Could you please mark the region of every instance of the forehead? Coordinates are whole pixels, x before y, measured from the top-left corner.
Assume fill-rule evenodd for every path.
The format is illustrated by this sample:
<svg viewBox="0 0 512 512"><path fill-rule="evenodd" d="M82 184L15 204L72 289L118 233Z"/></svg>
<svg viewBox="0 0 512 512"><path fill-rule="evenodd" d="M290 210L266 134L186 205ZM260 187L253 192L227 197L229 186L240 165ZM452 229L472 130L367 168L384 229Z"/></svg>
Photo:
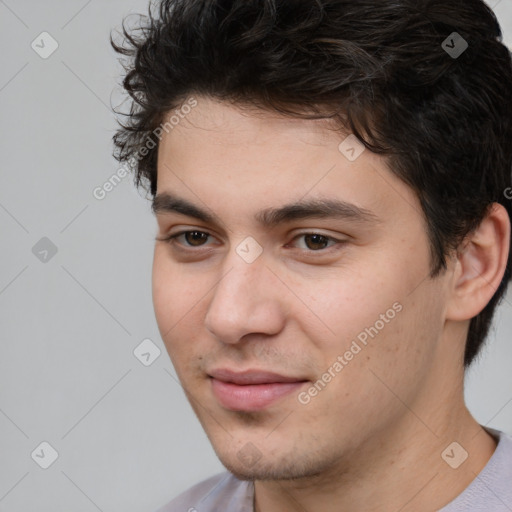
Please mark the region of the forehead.
<svg viewBox="0 0 512 512"><path fill-rule="evenodd" d="M345 201L362 210L414 210L419 213L419 205L412 190L389 171L385 157L370 152L337 128L332 120L311 120L286 117L277 113L239 106L205 97L196 97L198 103L168 133L164 133L159 146L158 163L157 195L171 193L214 212L234 211L250 211L253 216L259 211L304 200L313 201L320 198ZM341 149L346 149L347 141L355 148L356 158L348 158Z"/></svg>
<svg viewBox="0 0 512 512"><path fill-rule="evenodd" d="M285 116L275 112L259 109L253 106L234 104L203 96L195 97L195 107L187 110L187 114L178 118L175 114L176 110L169 112L164 119L174 119L170 129L165 132L159 145L159 155L172 153L176 156L181 156L185 152L189 152L188 156L200 157L207 151L212 158L223 155L233 157L238 149L239 161L243 160L242 156L252 148L259 148L263 150L259 156L262 161L268 153L274 158L280 154L288 154L299 151L304 153L306 145L312 148L332 146L336 147L347 135L340 132L335 122L329 119L309 120ZM194 155L189 154L192 146L196 150Z"/></svg>

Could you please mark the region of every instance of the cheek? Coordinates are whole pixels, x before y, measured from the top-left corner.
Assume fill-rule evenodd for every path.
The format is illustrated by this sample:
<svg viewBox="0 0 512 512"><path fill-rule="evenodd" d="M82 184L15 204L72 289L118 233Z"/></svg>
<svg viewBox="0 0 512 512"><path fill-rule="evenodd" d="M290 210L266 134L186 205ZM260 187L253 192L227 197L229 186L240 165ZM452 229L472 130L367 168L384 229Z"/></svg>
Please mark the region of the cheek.
<svg viewBox="0 0 512 512"><path fill-rule="evenodd" d="M338 380L338 391L348 394L346 399L356 410L358 406L355 402L360 399L366 404L372 404L376 410L380 410L385 403L399 411L402 402L413 403L435 360L443 329L442 289L434 284L426 282L409 296L403 296L392 304L396 307L387 309L389 299L394 299L396 295L383 302L381 308L374 308L371 316L357 318L358 326L354 323L356 334L348 338L350 347L345 346L349 353L357 352L342 372L343 378ZM354 348L354 341L359 348Z"/></svg>
<svg viewBox="0 0 512 512"><path fill-rule="evenodd" d="M373 369L388 378L391 373L403 375L407 373L414 375L431 356L442 329L442 289L428 281L417 287L424 275L422 267L401 266L399 260L392 263L382 264L365 262L365 266L357 271L344 272L342 278L327 278L322 282L316 282L313 288L302 288L304 303L318 316L314 322L305 323L306 315L302 315L301 328L315 348L311 345L319 372L325 372L338 361L338 356L342 356L343 370L331 369L345 389L362 386L369 394L377 379L367 369ZM319 335L318 327L325 326L329 329L327 336ZM294 314L295 318L301 319L298 307Z"/></svg>
<svg viewBox="0 0 512 512"><path fill-rule="evenodd" d="M180 269L179 265L172 264L162 248L155 248L152 277L152 293L155 316L163 341L168 345L168 340L183 338L182 334L201 323L193 320L200 313L201 303L205 296L204 276L195 275Z"/></svg>
<svg viewBox="0 0 512 512"><path fill-rule="evenodd" d="M320 328L328 334L321 343L325 350L329 344L328 352L337 354L349 349L351 342L357 338L364 342L370 335L368 331L372 333L390 330L389 327L399 316L405 294L403 280L394 280L388 271L388 278L383 281L377 273L368 271L354 272L339 270L337 275L327 276L323 279L301 284L297 283L296 293L302 301L296 301L293 316L301 321L303 329L308 332L312 341L320 337L314 333ZM314 320L306 323L305 318Z"/></svg>

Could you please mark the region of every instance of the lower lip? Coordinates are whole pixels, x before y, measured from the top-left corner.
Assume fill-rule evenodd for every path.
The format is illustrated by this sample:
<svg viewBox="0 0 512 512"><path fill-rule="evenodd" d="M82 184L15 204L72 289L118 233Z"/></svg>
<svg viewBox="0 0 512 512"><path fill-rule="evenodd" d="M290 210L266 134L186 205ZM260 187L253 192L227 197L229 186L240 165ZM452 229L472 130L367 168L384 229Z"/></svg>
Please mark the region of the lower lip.
<svg viewBox="0 0 512 512"><path fill-rule="evenodd" d="M211 377L213 392L220 404L228 409L244 411L254 411L261 410L283 397L299 389L306 382L275 383L248 385L239 385L218 380Z"/></svg>

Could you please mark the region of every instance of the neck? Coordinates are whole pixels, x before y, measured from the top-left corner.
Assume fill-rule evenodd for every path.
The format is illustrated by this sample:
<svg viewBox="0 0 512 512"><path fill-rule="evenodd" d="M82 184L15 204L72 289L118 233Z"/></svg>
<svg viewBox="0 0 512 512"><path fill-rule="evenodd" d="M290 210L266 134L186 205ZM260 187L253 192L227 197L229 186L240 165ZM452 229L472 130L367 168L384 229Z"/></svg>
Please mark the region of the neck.
<svg viewBox="0 0 512 512"><path fill-rule="evenodd" d="M430 392L426 398L419 397L417 402L407 408L407 412L393 424L388 426L384 431L376 433L354 452L350 453L326 472L310 478L280 481L255 481L254 512L288 512L316 510L327 512L353 512L363 510L367 512L429 512L440 509L454 499L470 484L492 456L496 446L494 439L476 422L464 405L462 386L450 396L443 392L443 378L437 381L439 394ZM467 459L454 469L465 455L464 450L468 454Z"/></svg>

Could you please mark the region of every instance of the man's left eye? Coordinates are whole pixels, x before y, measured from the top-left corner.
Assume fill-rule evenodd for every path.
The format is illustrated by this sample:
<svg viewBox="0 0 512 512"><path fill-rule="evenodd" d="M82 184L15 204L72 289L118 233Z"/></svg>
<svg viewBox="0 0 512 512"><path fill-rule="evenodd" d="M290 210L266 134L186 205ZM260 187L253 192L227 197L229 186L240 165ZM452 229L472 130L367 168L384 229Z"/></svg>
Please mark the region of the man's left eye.
<svg viewBox="0 0 512 512"><path fill-rule="evenodd" d="M339 242L339 241L331 237L324 235L316 233L309 233L307 234L302 234L295 237L294 241L301 241L296 244L299 248L313 251L317 251L325 249Z"/></svg>

